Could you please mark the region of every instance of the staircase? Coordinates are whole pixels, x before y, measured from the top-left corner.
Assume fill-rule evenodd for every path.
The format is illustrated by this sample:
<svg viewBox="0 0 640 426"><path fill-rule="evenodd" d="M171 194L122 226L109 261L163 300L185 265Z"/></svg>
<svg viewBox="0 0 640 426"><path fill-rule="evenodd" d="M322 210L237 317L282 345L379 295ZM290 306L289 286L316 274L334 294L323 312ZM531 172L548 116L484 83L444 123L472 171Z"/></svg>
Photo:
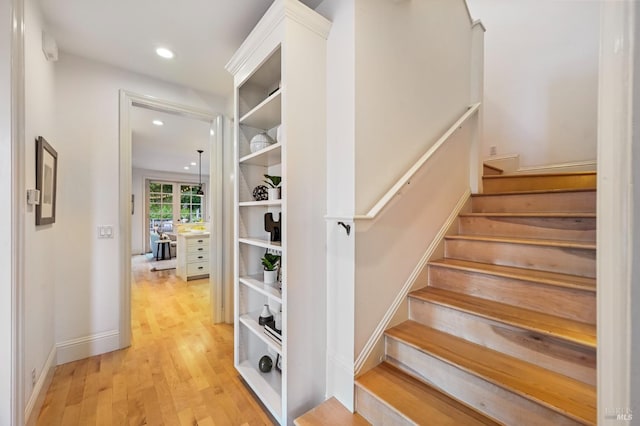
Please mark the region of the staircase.
<svg viewBox="0 0 640 426"><path fill-rule="evenodd" d="M460 424L557 425L596 424L596 318L595 245L596 209L595 173L564 173L549 175L488 175L483 178L485 193L472 196L472 213L460 214L458 235L445 237L445 258L428 263L428 286L409 294L409 320L385 332L386 361L356 379L356 411L372 424Z"/></svg>

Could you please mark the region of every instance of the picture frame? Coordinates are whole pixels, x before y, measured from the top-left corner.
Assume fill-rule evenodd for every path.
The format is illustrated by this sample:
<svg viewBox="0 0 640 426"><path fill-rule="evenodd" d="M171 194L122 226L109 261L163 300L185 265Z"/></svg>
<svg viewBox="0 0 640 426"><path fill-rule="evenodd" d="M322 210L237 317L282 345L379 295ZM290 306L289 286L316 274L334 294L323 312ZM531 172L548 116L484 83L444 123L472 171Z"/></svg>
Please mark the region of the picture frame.
<svg viewBox="0 0 640 426"><path fill-rule="evenodd" d="M36 187L40 192L40 202L36 207L36 225L47 225L55 223L57 182L58 155L56 150L46 141L44 137L40 136L36 140Z"/></svg>

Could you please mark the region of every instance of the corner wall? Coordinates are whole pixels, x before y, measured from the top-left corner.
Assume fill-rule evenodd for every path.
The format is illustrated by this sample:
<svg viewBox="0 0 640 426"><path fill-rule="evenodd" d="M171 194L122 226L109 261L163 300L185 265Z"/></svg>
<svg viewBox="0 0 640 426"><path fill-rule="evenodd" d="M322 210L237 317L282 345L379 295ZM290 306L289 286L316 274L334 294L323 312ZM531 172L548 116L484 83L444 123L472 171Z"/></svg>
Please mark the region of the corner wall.
<svg viewBox="0 0 640 426"><path fill-rule="evenodd" d="M519 154L521 167L539 166L596 160L597 130L600 1L519 0L515 1L493 0L467 0L473 17L482 20L487 29L485 37L485 73L484 140L481 151L483 157L490 159L490 147L495 145L498 155Z"/></svg>
<svg viewBox="0 0 640 426"><path fill-rule="evenodd" d="M56 211L56 223L49 225L35 226L35 206L26 206L24 229L24 346L23 373L24 381L23 396L25 404L25 420L29 420L29 415L39 410L39 402L40 390L45 386L55 364L55 319L53 302L57 280L55 272L56 266L63 256L60 250L60 228L58 224L60 205L58 200ZM20 191L36 188L35 141L38 136L43 136L57 151L60 145L54 118L56 97L55 86L55 64L46 60L42 51L42 32L44 24L38 2L34 0L26 0L25 5L25 130L24 187ZM66 158L63 156L58 159L59 168L66 167Z"/></svg>

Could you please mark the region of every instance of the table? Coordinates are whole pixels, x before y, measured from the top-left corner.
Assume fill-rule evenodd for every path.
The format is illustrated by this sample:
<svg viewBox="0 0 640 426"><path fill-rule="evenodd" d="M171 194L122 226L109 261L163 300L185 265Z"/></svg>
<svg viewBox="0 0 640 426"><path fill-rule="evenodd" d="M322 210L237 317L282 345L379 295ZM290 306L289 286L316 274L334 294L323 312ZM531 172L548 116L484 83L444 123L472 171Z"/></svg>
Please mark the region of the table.
<svg viewBox="0 0 640 426"><path fill-rule="evenodd" d="M158 246L156 252L156 260L160 260L160 253L162 253L162 259L163 261L166 257L167 252L170 260L172 258L171 255L171 240L169 239L160 239L155 241L155 244L159 245Z"/></svg>

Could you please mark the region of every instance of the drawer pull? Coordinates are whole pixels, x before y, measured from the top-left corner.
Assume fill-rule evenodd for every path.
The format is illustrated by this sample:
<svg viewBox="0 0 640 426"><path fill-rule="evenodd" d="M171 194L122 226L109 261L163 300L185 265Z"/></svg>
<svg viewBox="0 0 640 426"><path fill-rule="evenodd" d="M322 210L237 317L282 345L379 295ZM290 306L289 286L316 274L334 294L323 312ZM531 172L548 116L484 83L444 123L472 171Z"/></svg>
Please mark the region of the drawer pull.
<svg viewBox="0 0 640 426"><path fill-rule="evenodd" d="M203 243L204 240L197 240L198 243Z"/></svg>
<svg viewBox="0 0 640 426"><path fill-rule="evenodd" d="M198 259L203 259L203 256L198 256Z"/></svg>
<svg viewBox="0 0 640 426"><path fill-rule="evenodd" d="M198 248L198 251L203 251L203 248Z"/></svg>
<svg viewBox="0 0 640 426"><path fill-rule="evenodd" d="M201 266L197 268L200 270L204 268L204 267Z"/></svg>

